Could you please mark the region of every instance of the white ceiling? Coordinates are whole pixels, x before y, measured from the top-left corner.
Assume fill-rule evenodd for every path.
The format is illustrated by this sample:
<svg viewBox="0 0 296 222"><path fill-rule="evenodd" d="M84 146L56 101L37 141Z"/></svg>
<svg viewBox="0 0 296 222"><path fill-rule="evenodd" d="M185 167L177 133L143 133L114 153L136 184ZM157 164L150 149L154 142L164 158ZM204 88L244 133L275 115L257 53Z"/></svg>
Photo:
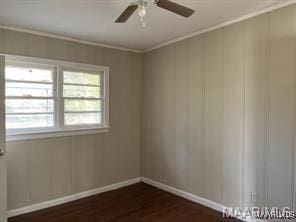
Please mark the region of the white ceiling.
<svg viewBox="0 0 296 222"><path fill-rule="evenodd" d="M142 51L156 46L172 40L219 24L247 14L252 13L284 2L288 0L173 0L176 2L195 9L196 13L191 18L184 18L175 14L171 13L152 4L152 0L149 0L146 19L147 27L142 29L139 16L135 13L125 24L115 24L114 21L132 0L0 0L0 21L2 25L15 27L44 32L46 33L88 41L96 43L100 43Z"/></svg>

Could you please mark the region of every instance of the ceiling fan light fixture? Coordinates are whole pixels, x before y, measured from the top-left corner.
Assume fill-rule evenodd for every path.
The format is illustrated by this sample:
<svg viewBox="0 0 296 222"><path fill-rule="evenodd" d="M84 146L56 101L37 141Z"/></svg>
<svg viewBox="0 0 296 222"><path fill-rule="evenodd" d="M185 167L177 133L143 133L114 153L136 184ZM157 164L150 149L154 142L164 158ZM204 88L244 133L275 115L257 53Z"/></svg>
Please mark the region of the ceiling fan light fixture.
<svg viewBox="0 0 296 222"><path fill-rule="evenodd" d="M142 25L144 27L146 27L145 21L144 17L146 16L146 8L148 4L148 0L137 0L137 1L129 5L121 14L114 23L125 23L133 14L137 9L138 11L138 15L140 16ZM182 5L178 4L173 1L169 0L153 0L152 2L159 7L179 15L187 18L194 14L195 10Z"/></svg>
<svg viewBox="0 0 296 222"><path fill-rule="evenodd" d="M142 5L140 5L139 8L139 12L138 13L140 17L144 17L146 14L146 6Z"/></svg>
<svg viewBox="0 0 296 222"><path fill-rule="evenodd" d="M142 27L144 27L145 29L146 25L145 20L144 18L146 14L146 10L147 2L144 0L139 0L138 3L139 6L137 7L139 8L138 15L139 15L141 19Z"/></svg>
<svg viewBox="0 0 296 222"><path fill-rule="evenodd" d="M146 10L145 6L139 6L139 12L138 13L141 18L142 27L145 28L146 26L145 19L144 18L146 14Z"/></svg>

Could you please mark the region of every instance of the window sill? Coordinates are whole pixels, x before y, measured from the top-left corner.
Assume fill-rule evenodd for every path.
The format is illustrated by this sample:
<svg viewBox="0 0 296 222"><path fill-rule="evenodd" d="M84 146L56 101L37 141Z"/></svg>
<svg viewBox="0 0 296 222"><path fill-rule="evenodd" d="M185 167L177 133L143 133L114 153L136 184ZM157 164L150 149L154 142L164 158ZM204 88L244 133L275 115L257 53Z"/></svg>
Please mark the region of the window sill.
<svg viewBox="0 0 296 222"><path fill-rule="evenodd" d="M110 128L111 127L103 127L101 128L86 129L70 130L55 131L49 132L32 133L28 133L13 135L7 135L6 138L6 142L21 141L25 140L40 139L57 137L61 137L79 135L95 134L100 133L105 133L109 132Z"/></svg>

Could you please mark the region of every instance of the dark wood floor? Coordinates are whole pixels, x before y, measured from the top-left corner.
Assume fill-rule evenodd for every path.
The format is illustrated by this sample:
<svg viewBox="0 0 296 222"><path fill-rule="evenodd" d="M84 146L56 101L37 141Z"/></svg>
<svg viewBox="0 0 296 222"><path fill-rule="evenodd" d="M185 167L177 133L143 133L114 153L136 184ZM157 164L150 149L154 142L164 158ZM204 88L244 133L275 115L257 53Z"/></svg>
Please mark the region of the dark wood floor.
<svg viewBox="0 0 296 222"><path fill-rule="evenodd" d="M94 222L166 222L214 222L227 221L235 222L239 220L231 219L223 219L221 214L210 209L163 191L142 183L141 183L101 194L62 205L9 219L9 222Z"/></svg>

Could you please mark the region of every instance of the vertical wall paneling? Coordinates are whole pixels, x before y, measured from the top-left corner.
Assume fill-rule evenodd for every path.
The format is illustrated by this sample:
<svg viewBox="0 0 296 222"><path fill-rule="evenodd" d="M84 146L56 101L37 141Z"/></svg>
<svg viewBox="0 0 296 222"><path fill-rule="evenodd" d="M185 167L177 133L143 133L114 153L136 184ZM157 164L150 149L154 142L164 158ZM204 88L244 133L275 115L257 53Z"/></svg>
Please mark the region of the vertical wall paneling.
<svg viewBox="0 0 296 222"><path fill-rule="evenodd" d="M130 152L131 146L131 142L130 137L132 126L132 102L133 100L129 100L125 98L132 98L130 93L134 93L129 88L133 88L132 83L132 62L130 52L126 55L121 54L120 59L122 66L120 72L125 73L129 73L131 74L121 79L120 83L116 83L115 87L120 84L127 86L120 88L118 96L119 100L118 102L122 108L120 113L116 113L119 115L119 122L118 126L121 132L115 136L123 142L119 146L115 144L112 148L112 153L109 158L112 158L118 169L118 175L120 179L125 175L125 171L130 168L129 163L129 159L131 160L133 156ZM116 156L116 151L118 150L123 153L123 152L127 155ZM113 172L110 172L110 176L114 177L112 176ZM115 78L114 81L118 82ZM134 161L130 161L131 162L135 163Z"/></svg>
<svg viewBox="0 0 296 222"><path fill-rule="evenodd" d="M151 75L153 80L151 84L151 110L152 114L151 123L151 136L152 140L151 145L151 174L152 178L158 181L162 181L162 170L163 172L162 165L163 155L162 132L162 117L161 113L162 109L162 77L163 79L162 72L162 65L152 65L152 71ZM154 63L162 64L163 58L162 54L160 50L155 50L151 55L153 58Z"/></svg>
<svg viewBox="0 0 296 222"><path fill-rule="evenodd" d="M133 158L133 153L131 153L131 145L132 139L131 141L132 134L131 134L133 127L132 120L133 122L133 116L137 116L133 112L133 100L129 100L125 98L131 98L136 95L128 88L134 88L133 83L133 61L130 52L128 55L122 58L123 61L126 66L123 65L124 73L132 73L122 80L121 83L122 84L129 87L121 87L120 103L123 108L120 117L121 125L120 123L121 131L121 135L123 143L122 142L121 150L127 154L120 157L120 166L119 168L121 173L121 177L124 177L126 170L132 168L131 164L136 162L128 160ZM131 124L124 124L129 123Z"/></svg>
<svg viewBox="0 0 296 222"><path fill-rule="evenodd" d="M7 154L8 159L7 164L7 174L9 175L13 174L14 177L8 176L7 180L8 196L8 209L13 209L14 207L18 208L26 206L30 204L30 180L29 165L28 167L29 161L29 149L25 142L12 142L7 145L8 155ZM19 150L19 146L23 147ZM18 186L21 184L23 186Z"/></svg>
<svg viewBox="0 0 296 222"><path fill-rule="evenodd" d="M224 29L224 68L223 97L223 187L223 203L227 206L241 206L241 188L242 182L241 177L242 153L242 149L243 107L243 59L244 54L243 41L243 23L239 23L234 25L229 26Z"/></svg>
<svg viewBox="0 0 296 222"><path fill-rule="evenodd" d="M188 84L189 72L189 41L184 41L176 44L176 48L175 75L175 135L175 160L176 166L175 170L176 174L176 186L181 189L188 191L189 187L188 180L189 182L188 159L188 154L189 134L188 127L189 129L188 114L188 104L189 106L188 90L189 82Z"/></svg>
<svg viewBox="0 0 296 222"><path fill-rule="evenodd" d="M30 187L31 203L37 203L42 202L48 200L52 198L52 189L51 185L52 177L52 163L53 165L52 159L53 155L51 142L50 144L48 139L42 139L38 140L34 140L26 142L29 149L29 153L30 159L29 158L30 178Z"/></svg>
<svg viewBox="0 0 296 222"><path fill-rule="evenodd" d="M71 189L71 154L71 141L71 137L67 137L63 138L59 137L61 138L54 138L50 141L51 145L52 159L52 178L51 182L52 192L52 198L57 198L62 197L66 194L70 194L72 190Z"/></svg>
<svg viewBox="0 0 296 222"><path fill-rule="evenodd" d="M223 123L223 51L223 29L221 29L216 31L206 34L205 68L205 144L205 196L211 200L218 202L222 202L222 174L223 164L222 160L223 152L223 146L222 141L223 137L222 133Z"/></svg>
<svg viewBox="0 0 296 222"><path fill-rule="evenodd" d="M163 168L162 180L158 180L170 185L174 182L173 186L222 204L230 206L285 206L292 207L296 200L295 154L296 102L296 45L296 5L291 5L229 26L181 41L145 54L144 64L150 63L144 66L144 79L149 73L153 96L149 98L154 110L156 105L158 80L162 78L162 102L163 110L149 112L149 119L156 119L162 112L163 120L162 128L163 138L163 146L156 147L155 135L149 138L144 132L143 138L147 139L149 143L143 145L143 153L149 153L145 149L151 143L154 154L150 161L142 160L146 165L147 161L156 173ZM169 152L171 127L175 130L174 152L175 164L171 167L175 173L170 174L167 163L167 156ZM175 92L174 116L169 112L171 105L170 90ZM175 69L175 89L170 87L172 81L168 69ZM175 60L168 59L171 55L170 48L175 48ZM164 153L159 158L157 153L164 148ZM147 98L151 95L144 95L150 91L144 90L143 98ZM170 119L174 119L174 125L168 123ZM150 132L154 135L154 127Z"/></svg>
<svg viewBox="0 0 296 222"><path fill-rule="evenodd" d="M94 135L88 135L84 136L77 136L73 137L72 144L72 189L73 193L76 193L95 188L95 181L96 161L95 148L96 150L95 144Z"/></svg>
<svg viewBox="0 0 296 222"><path fill-rule="evenodd" d="M244 198L246 206L252 206L257 205L262 206L266 206L266 184L265 186L266 170L265 168L266 164L265 158L266 160L267 133L266 122L268 114L267 111L267 103L268 99L267 94L268 86L268 64L269 28L269 14L265 14L258 17L253 18L245 22L245 36L244 40L245 56L244 60L245 84L245 99L244 134ZM257 194L257 198L251 198L251 193L253 193Z"/></svg>
<svg viewBox="0 0 296 222"><path fill-rule="evenodd" d="M131 53L132 72L131 77L131 86L132 90L130 90L130 95L133 99L131 100L132 106L132 114L131 118L132 124L132 128L130 134L130 138L131 142L130 147L130 151L129 153L133 160L131 161L125 160L129 163L129 167L126 170L125 175L128 175L132 177L136 177L137 175L141 175L141 157L141 142L142 138L141 127L141 120L142 114L141 116L142 104L142 75L141 75L143 67L143 60L142 56L138 56L137 54ZM138 167L135 167L135 163L136 165Z"/></svg>
<svg viewBox="0 0 296 222"><path fill-rule="evenodd" d="M296 94L295 75L295 62L296 58L295 53L295 30L296 26L295 21L295 5L271 12L270 55L270 82L269 121L269 154L268 159L269 163L268 188L268 202L269 206L292 207L292 197L291 193L293 189L293 155L295 131L294 127L295 115L295 98Z"/></svg>
<svg viewBox="0 0 296 222"><path fill-rule="evenodd" d="M96 187L100 187L104 186L106 182L104 174L104 155L103 157L104 149L103 143L104 141L104 135L102 134L100 134L95 137L96 143L95 141L96 147L95 149L96 153L96 173L95 180Z"/></svg>
<svg viewBox="0 0 296 222"><path fill-rule="evenodd" d="M205 36L201 35L194 38L190 39L189 44L190 44L189 61L189 68L188 87L189 91L188 96L189 100L188 109L188 137L188 153L191 155L188 155L188 160L189 166L187 170L189 173L189 191L200 196L204 195L204 154L204 143L203 133L204 127L203 123L204 115L203 109L204 105L204 62L205 40Z"/></svg>
<svg viewBox="0 0 296 222"><path fill-rule="evenodd" d="M175 137L175 123L174 119L175 115L175 68L173 64L175 64L175 46L167 46L163 51L163 58L162 62L163 68L162 75L163 73L162 90L163 99L162 108L162 119L163 123L162 132L163 140L162 138L163 144L163 182L169 185L174 186L175 166L174 167L175 159L174 153L175 147L174 139Z"/></svg>
<svg viewBox="0 0 296 222"><path fill-rule="evenodd" d="M146 177L151 178L151 123L151 118L152 114L151 109L151 75L152 65L153 67L152 59L152 55L149 53L144 56L144 62L143 79L142 86L143 84L142 95L142 157L141 161L142 169L142 175Z"/></svg>

